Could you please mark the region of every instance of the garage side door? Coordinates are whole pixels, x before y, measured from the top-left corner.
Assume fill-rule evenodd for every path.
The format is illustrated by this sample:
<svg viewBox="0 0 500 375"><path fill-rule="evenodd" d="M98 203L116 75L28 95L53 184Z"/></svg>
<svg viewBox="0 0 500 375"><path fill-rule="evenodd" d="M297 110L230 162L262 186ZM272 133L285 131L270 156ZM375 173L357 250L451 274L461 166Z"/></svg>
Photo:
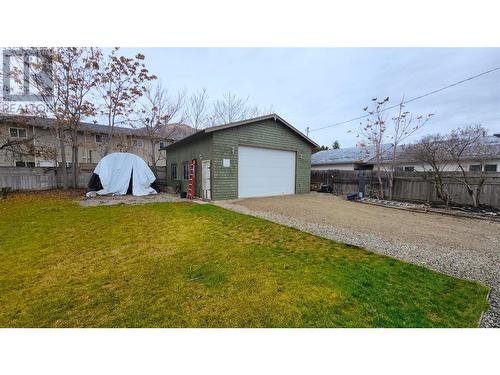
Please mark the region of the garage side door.
<svg viewBox="0 0 500 375"><path fill-rule="evenodd" d="M240 146L238 149L238 198L294 194L295 192L295 172L296 152L253 147Z"/></svg>

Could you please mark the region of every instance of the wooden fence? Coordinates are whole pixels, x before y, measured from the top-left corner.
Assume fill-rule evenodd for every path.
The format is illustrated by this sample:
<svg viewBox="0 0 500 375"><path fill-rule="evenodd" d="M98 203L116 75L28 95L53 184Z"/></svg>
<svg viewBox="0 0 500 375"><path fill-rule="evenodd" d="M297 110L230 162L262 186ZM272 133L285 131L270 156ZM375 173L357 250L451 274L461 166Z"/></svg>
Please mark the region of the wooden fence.
<svg viewBox="0 0 500 375"><path fill-rule="evenodd" d="M0 167L0 188L8 187L14 190L47 190L57 188L57 177L54 168L38 168L10 167Z"/></svg>
<svg viewBox="0 0 500 375"><path fill-rule="evenodd" d="M27 167L0 167L0 188L4 187L8 187L13 190L34 191L55 189L62 186L62 175L59 168L43 167L35 167L31 168ZM92 172L85 170L80 170L78 177L77 186L80 188L86 188L91 174ZM71 186L71 172L69 167L68 169L68 179Z"/></svg>
<svg viewBox="0 0 500 375"><path fill-rule="evenodd" d="M42 167L0 167L0 188L8 187L13 190L24 191L32 191L56 189L62 187L62 174L60 168ZM94 169L95 164L90 165L82 164L78 175L77 188L87 188L90 177ZM158 167L158 184L162 187L165 183L165 168ZM70 186L72 179L71 169L68 167L68 179Z"/></svg>
<svg viewBox="0 0 500 375"><path fill-rule="evenodd" d="M379 191L379 182L376 176L376 171L368 170L352 171L330 170L323 171L311 171L311 182L313 186L318 186L322 184L329 186L334 194L344 194L362 192L366 196L377 196ZM394 180L393 199L403 201L429 202L442 203L437 196L432 182L423 178L422 174L415 172L396 172ZM497 208L500 208L500 173L488 173L486 180L483 186L480 198L481 204ZM465 186L453 178L454 172L449 172L444 175L444 182L450 192L453 201L458 204L465 205L471 205L471 200ZM388 180L384 176L383 181L384 189L386 197L388 192ZM471 177L479 176L478 174L470 173Z"/></svg>

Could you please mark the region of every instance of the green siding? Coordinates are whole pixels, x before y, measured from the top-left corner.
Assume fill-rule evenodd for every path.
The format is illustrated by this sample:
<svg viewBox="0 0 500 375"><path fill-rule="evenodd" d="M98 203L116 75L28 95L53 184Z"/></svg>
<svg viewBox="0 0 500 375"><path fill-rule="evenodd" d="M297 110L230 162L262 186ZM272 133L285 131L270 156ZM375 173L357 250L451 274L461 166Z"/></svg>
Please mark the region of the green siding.
<svg viewBox="0 0 500 375"><path fill-rule="evenodd" d="M249 124L217 131L213 133L212 172L212 196L213 200L236 199L238 195L238 145L273 148L294 151L296 152L296 193L305 193L310 191L310 163L312 146L305 140L287 127L271 120L259 123ZM225 158L231 160L231 167L223 167L221 162Z"/></svg>
<svg viewBox="0 0 500 375"><path fill-rule="evenodd" d="M296 151L296 174L295 193L308 193L310 189L310 165L312 145L287 127L270 119L259 123L248 124L220 130L203 135L190 141L183 142L176 146L171 146L167 151L167 185L174 187L179 182L182 175L182 162L197 158L197 196L201 196L201 160L199 156L201 154L204 159L211 159L212 183L212 200L236 199L238 195L238 145L251 146ZM171 163L178 163L178 180L172 181L170 167ZM230 167L223 167L223 159L230 159ZM187 191L187 180L182 183L182 191Z"/></svg>
<svg viewBox="0 0 500 375"><path fill-rule="evenodd" d="M182 164L193 159L197 159L196 176L196 195L201 197L201 159L212 159L212 139L211 135L207 135L202 138L194 139L181 144L178 146L172 146L167 149L166 158L167 156L166 170L167 185L174 188L177 183L181 183L181 191L187 192L188 180L182 180ZM171 172L171 163L177 163L177 179L172 181Z"/></svg>

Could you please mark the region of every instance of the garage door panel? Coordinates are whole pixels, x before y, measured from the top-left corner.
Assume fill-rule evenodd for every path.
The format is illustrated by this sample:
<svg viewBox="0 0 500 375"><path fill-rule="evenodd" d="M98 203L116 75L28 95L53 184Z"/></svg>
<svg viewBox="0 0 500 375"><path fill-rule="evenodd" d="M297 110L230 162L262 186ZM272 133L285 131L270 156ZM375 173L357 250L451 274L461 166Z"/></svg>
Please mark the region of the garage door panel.
<svg viewBox="0 0 500 375"><path fill-rule="evenodd" d="M295 194L295 169L296 157L295 152L243 146L240 146L238 150L238 194L239 198L291 194Z"/></svg>

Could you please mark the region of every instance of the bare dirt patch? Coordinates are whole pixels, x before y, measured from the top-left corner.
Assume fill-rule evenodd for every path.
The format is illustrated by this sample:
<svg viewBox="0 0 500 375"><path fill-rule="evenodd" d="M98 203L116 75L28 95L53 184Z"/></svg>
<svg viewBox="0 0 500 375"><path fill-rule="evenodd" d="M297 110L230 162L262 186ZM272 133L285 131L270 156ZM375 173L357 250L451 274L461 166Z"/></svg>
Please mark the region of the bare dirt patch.
<svg viewBox="0 0 500 375"><path fill-rule="evenodd" d="M123 204L143 204L148 203L171 202L176 202L187 201L186 199L182 199L172 194L166 193L161 193L157 194L143 196L124 195L120 196L96 196L91 198L85 197L80 201L80 205L85 207L92 206L112 205Z"/></svg>

